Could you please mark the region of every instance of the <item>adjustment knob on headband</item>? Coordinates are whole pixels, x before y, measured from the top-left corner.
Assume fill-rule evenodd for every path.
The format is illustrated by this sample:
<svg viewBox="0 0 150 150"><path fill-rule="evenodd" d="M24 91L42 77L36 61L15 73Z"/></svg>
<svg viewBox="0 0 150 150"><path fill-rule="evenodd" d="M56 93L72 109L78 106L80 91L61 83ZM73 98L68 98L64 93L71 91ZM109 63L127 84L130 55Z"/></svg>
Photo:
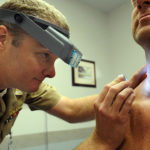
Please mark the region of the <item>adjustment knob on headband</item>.
<svg viewBox="0 0 150 150"><path fill-rule="evenodd" d="M21 15L19 14L15 14L14 19L15 19L17 23L22 23L23 19Z"/></svg>

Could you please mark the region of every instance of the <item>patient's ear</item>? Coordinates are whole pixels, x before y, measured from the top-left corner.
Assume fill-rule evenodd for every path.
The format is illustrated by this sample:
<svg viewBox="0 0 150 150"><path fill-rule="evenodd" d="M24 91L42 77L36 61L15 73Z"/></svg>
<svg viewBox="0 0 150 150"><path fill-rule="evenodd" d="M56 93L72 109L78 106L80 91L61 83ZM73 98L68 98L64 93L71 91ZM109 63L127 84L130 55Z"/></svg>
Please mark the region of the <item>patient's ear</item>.
<svg viewBox="0 0 150 150"><path fill-rule="evenodd" d="M0 49L3 49L5 46L7 40L8 34L8 30L6 26L2 25L0 25Z"/></svg>

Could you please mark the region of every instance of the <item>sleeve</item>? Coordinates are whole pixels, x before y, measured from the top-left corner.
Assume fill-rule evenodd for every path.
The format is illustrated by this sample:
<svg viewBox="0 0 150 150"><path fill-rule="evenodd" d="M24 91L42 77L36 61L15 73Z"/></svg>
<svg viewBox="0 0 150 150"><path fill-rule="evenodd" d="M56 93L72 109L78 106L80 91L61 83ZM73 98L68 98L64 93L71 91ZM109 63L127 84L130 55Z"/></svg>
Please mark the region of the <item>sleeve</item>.
<svg viewBox="0 0 150 150"><path fill-rule="evenodd" d="M28 105L31 110L48 110L50 109L57 104L61 97L61 96L56 90L54 87L48 84L44 83L42 83L39 88L38 91L30 93L28 93L26 99L25 103Z"/></svg>

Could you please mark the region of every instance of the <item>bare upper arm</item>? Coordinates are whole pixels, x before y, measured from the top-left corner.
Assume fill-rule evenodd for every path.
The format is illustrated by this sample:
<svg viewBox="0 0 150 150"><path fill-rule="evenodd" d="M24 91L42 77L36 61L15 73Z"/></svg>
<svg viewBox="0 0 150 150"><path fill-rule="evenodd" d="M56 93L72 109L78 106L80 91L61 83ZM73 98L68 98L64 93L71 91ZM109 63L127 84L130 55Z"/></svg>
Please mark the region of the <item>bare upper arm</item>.
<svg viewBox="0 0 150 150"><path fill-rule="evenodd" d="M52 108L49 110L47 112L53 115L65 120L71 122L69 121L70 119L71 114L72 116L73 106L73 100L70 98L63 96L62 96L58 103Z"/></svg>

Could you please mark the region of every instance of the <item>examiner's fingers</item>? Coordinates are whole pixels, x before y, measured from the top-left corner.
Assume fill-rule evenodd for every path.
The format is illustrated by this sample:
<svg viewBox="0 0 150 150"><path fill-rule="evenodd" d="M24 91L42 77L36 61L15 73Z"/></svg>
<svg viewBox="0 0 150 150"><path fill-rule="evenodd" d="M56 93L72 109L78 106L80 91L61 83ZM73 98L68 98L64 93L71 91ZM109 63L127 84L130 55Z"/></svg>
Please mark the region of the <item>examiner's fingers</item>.
<svg viewBox="0 0 150 150"><path fill-rule="evenodd" d="M96 102L97 103L101 103L104 99L108 92L111 87L119 83L120 82L125 80L125 79L124 75L120 75L111 82L105 86L99 95L99 97Z"/></svg>
<svg viewBox="0 0 150 150"><path fill-rule="evenodd" d="M124 116L128 114L131 109L131 106L134 100L135 96L135 94L133 93L131 94L130 95L125 102L121 110L120 111L120 115Z"/></svg>
<svg viewBox="0 0 150 150"><path fill-rule="evenodd" d="M115 113L119 113L123 107L124 104L126 104L125 101L127 101L129 96L133 93L133 89L128 87L126 88L119 93L116 97L116 99L113 104L112 107L112 111Z"/></svg>
<svg viewBox="0 0 150 150"><path fill-rule="evenodd" d="M124 89L128 87L129 86L129 82L127 81L123 81L111 87L108 92L105 98L104 102L104 106L106 107L110 107L114 101L115 100L116 102L116 97L118 94L119 93Z"/></svg>
<svg viewBox="0 0 150 150"><path fill-rule="evenodd" d="M119 74L121 75L117 75L119 76L113 80L113 81L108 84L108 86L112 86L120 82L125 80L125 76L123 74Z"/></svg>
<svg viewBox="0 0 150 150"><path fill-rule="evenodd" d="M135 73L131 78L129 81L130 83L130 87L134 89L135 88L145 79L147 75L146 74L146 66L145 65L137 71Z"/></svg>

